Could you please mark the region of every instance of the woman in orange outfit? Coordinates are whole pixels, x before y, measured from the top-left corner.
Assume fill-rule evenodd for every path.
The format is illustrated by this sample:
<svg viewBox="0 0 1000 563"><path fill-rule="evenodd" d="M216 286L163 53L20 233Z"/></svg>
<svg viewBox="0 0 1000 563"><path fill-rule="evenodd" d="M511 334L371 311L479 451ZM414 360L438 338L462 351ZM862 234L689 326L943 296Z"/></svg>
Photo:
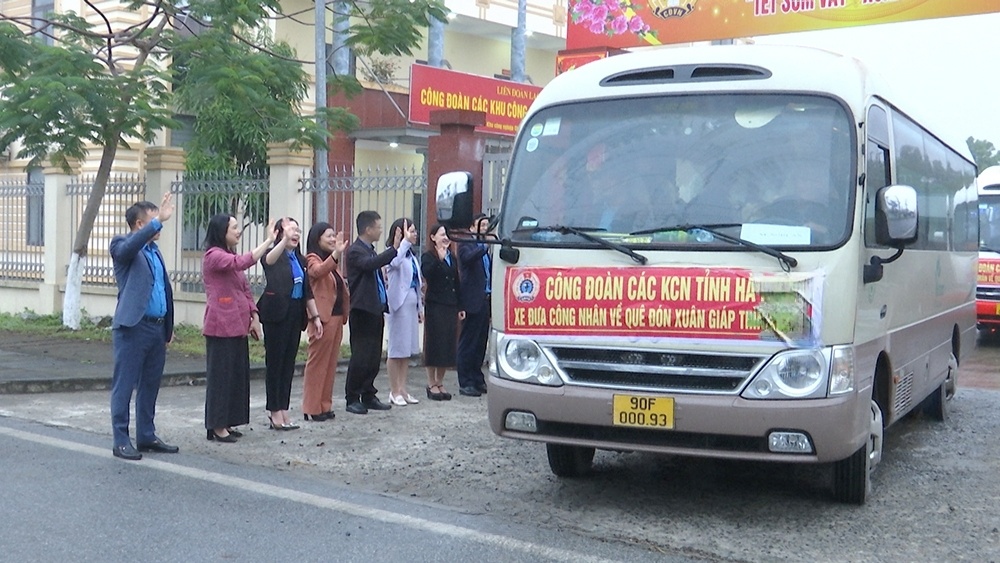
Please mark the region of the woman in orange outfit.
<svg viewBox="0 0 1000 563"><path fill-rule="evenodd" d="M343 328L347 321L350 308L348 286L336 268L347 244L343 232L335 232L329 223L319 222L310 229L307 238L307 274L323 327L322 335L318 336L312 325L307 328L308 352L303 379L303 400L302 409L306 420L322 421L334 418L332 398L335 374L343 337Z"/></svg>

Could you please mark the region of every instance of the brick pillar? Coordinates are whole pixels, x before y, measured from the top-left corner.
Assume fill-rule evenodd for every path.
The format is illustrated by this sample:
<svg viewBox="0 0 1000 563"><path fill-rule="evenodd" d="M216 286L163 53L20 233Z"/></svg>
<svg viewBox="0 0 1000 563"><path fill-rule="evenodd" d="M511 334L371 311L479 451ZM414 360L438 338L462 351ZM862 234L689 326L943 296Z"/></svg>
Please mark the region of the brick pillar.
<svg viewBox="0 0 1000 563"><path fill-rule="evenodd" d="M146 199L157 205L161 204L163 196L171 189L171 183L182 178L185 168L185 151L179 147L151 146L145 148L146 192ZM178 269L184 224L183 211L183 194L175 194L173 200L176 212L168 222L157 243L160 248L167 270L172 273Z"/></svg>
<svg viewBox="0 0 1000 563"><path fill-rule="evenodd" d="M292 150L289 143L267 143L267 163L270 168L269 177L269 212L268 219L276 219L284 217L291 217L297 220L302 228L307 231L311 227L312 207L312 197L302 197L306 194L301 191L300 179L312 168L313 156L311 152Z"/></svg>
<svg viewBox="0 0 1000 563"><path fill-rule="evenodd" d="M72 199L67 193L67 186L80 171L80 161L70 161L70 171L50 164L43 169L44 181L43 207L44 211L44 268L43 281L39 288L39 314L52 314L61 311L63 307L61 288L67 281L66 270L72 254L73 244L76 233L71 229Z"/></svg>
<svg viewBox="0 0 1000 563"><path fill-rule="evenodd" d="M317 210L317 221L323 220L328 222L337 230L342 230L349 241L353 241L354 235L354 223L353 192L349 191L330 191L327 198L329 207L327 210ZM328 163L331 176L352 175L355 165L355 140L340 131L331 136L329 143Z"/></svg>
<svg viewBox="0 0 1000 563"><path fill-rule="evenodd" d="M437 110L430 112L430 125L438 125L440 133L429 138L428 149L428 187L425 222L428 228L437 221L435 193L438 179L445 173L455 171L466 171L472 174L473 182L473 211L481 209L483 200L482 165L485 149L485 140L475 133L475 127L485 125L487 115L483 112L464 110Z"/></svg>

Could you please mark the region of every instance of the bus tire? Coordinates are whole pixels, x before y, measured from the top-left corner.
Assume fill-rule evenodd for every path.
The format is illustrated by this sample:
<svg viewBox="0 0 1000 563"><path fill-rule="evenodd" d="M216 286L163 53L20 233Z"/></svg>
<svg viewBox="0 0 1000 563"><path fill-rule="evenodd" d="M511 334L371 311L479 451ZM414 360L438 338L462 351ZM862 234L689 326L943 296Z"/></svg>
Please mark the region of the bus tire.
<svg viewBox="0 0 1000 563"><path fill-rule="evenodd" d="M557 477L574 478L585 476L590 472L596 448L563 445L550 443L546 445L548 462L551 470Z"/></svg>
<svg viewBox="0 0 1000 563"><path fill-rule="evenodd" d="M863 505L871 492L871 476L874 468L881 459L884 428L882 410L874 399L870 403L871 413L869 437L865 444L849 457L834 463L833 493L836 500L843 503Z"/></svg>
<svg viewBox="0 0 1000 563"><path fill-rule="evenodd" d="M943 422L947 420L948 416L948 401L954 397L957 387L957 359L953 353L949 359L948 374L946 378L937 389L933 392L925 399L923 407L924 413L935 421Z"/></svg>

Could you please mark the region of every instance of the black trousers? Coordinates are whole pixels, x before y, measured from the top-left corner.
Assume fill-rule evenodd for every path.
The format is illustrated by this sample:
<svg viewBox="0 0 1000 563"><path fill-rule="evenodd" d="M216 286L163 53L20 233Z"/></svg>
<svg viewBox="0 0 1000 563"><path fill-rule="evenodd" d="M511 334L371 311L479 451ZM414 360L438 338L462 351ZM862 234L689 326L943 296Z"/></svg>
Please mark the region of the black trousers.
<svg viewBox="0 0 1000 563"><path fill-rule="evenodd" d="M250 419L250 381L249 346L247 337L218 337L206 336L206 362L207 366L206 379L205 425L207 429L223 428L247 424Z"/></svg>
<svg viewBox="0 0 1000 563"><path fill-rule="evenodd" d="M264 335L266 374L265 386L266 390L266 410L271 411L288 410L290 401L291 386L294 373L296 357L300 345L303 319L303 307L294 299L288 308L288 313L283 321L263 323Z"/></svg>
<svg viewBox="0 0 1000 563"><path fill-rule="evenodd" d="M345 385L345 397L347 404L359 401L367 401L375 397L378 391L374 386L374 381L380 369L382 352L384 324L384 315L353 309L349 315L349 322L351 357L349 361Z"/></svg>
<svg viewBox="0 0 1000 563"><path fill-rule="evenodd" d="M456 364L459 387L480 386L485 385L485 375L482 370L484 362L490 327L490 296L485 296L486 303L479 312L475 313L466 312L466 316L462 324L458 340Z"/></svg>

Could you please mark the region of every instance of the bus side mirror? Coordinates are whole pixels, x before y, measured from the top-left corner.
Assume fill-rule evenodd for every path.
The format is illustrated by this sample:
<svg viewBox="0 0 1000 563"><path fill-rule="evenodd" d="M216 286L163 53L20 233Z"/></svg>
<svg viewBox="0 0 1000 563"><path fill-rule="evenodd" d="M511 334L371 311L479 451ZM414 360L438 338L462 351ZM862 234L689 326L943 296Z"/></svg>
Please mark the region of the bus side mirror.
<svg viewBox="0 0 1000 563"><path fill-rule="evenodd" d="M472 174L464 171L447 172L440 176L436 185L435 196L437 220L450 229L466 228L472 223L473 211L472 185L473 181Z"/></svg>
<svg viewBox="0 0 1000 563"><path fill-rule="evenodd" d="M875 209L875 236L877 244L894 248L896 252L889 258L882 258L878 256L871 256L870 263L863 266L863 280L865 284L880 281L883 276L883 265L893 262L900 257L905 246L916 241L918 236L917 194L914 188L904 185L894 185L880 188L876 194Z"/></svg>
<svg viewBox="0 0 1000 563"><path fill-rule="evenodd" d="M916 241L918 236L917 229L918 220L917 203L917 194L914 188L904 185L891 185L879 189L876 195L875 208L875 228L876 242L880 245L892 247L901 247Z"/></svg>

